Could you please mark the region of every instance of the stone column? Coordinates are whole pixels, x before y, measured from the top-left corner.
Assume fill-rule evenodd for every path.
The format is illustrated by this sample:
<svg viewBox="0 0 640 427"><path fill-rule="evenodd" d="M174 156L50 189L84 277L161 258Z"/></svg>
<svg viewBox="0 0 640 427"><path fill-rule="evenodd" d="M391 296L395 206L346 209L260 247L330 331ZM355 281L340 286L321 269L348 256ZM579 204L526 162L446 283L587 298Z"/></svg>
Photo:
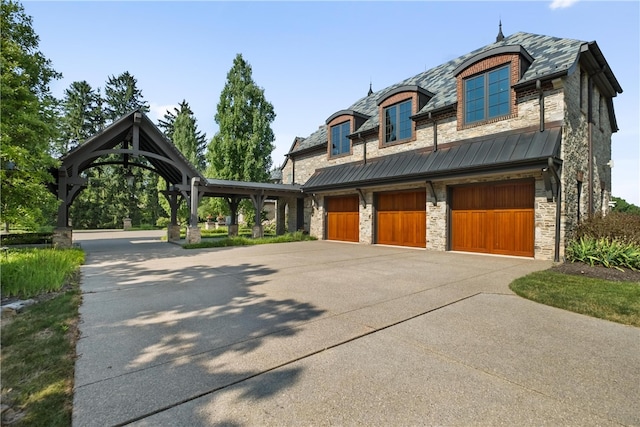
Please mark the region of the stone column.
<svg viewBox="0 0 640 427"><path fill-rule="evenodd" d="M131 218L126 217L128 218L123 218L123 229L126 230L130 230L132 227L132 222Z"/></svg>
<svg viewBox="0 0 640 427"><path fill-rule="evenodd" d="M180 239L180 225L174 224L170 224L168 227L167 234L167 238L169 242L179 241Z"/></svg>
<svg viewBox="0 0 640 427"><path fill-rule="evenodd" d="M285 227L286 211L286 198L279 198L276 202L276 235L283 235L286 231Z"/></svg>
<svg viewBox="0 0 640 427"><path fill-rule="evenodd" d="M54 229L52 243L53 247L58 248L72 248L72 227L58 227Z"/></svg>
<svg viewBox="0 0 640 427"><path fill-rule="evenodd" d="M190 244L195 243L200 243L201 241L201 232L200 228L196 226L196 227L189 226L187 229L186 242L186 243Z"/></svg>
<svg viewBox="0 0 640 427"><path fill-rule="evenodd" d="M238 236L238 224L231 224L229 225L228 226L228 236L230 237L234 237Z"/></svg>

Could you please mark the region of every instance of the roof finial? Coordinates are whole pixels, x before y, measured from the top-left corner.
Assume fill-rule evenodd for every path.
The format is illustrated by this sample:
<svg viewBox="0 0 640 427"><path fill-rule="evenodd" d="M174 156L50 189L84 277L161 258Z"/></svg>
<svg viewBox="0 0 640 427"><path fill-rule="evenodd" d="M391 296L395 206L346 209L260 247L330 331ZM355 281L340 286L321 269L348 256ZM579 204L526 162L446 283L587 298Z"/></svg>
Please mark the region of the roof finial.
<svg viewBox="0 0 640 427"><path fill-rule="evenodd" d="M500 18L499 27L499 32L496 38L496 42L500 42L501 41L505 38L502 32L502 27L501 20Z"/></svg>
<svg viewBox="0 0 640 427"><path fill-rule="evenodd" d="M373 93L372 87L372 83L370 80L370 86L367 96L371 96Z"/></svg>

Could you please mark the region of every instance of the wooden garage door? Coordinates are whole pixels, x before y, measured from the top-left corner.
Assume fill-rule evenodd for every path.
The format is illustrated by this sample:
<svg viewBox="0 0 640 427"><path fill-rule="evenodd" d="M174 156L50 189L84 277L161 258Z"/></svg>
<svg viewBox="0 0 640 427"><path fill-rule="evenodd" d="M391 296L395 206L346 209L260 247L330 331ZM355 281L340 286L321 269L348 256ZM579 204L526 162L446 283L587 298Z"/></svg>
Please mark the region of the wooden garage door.
<svg viewBox="0 0 640 427"><path fill-rule="evenodd" d="M377 199L377 243L382 244L417 247L426 247L426 191L417 192L379 193Z"/></svg>
<svg viewBox="0 0 640 427"><path fill-rule="evenodd" d="M451 246L452 250L479 252L508 255L525 256L534 256L534 182L505 183L459 187L454 188L452 192L452 203Z"/></svg>
<svg viewBox="0 0 640 427"><path fill-rule="evenodd" d="M359 196L344 196L327 198L326 206L327 212L327 239L330 240L357 242L359 241Z"/></svg>

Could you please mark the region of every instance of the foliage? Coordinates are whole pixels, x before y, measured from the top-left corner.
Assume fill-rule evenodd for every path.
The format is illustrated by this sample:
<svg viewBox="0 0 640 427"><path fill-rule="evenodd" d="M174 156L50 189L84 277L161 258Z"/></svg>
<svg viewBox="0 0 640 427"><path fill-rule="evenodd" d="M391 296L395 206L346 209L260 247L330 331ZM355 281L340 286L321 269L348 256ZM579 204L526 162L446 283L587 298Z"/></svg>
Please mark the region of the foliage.
<svg viewBox="0 0 640 427"><path fill-rule="evenodd" d="M164 133L176 146L195 167L199 171L203 172L206 167L205 151L206 149L206 135L197 129L197 121L187 101L183 100L179 105L179 108L174 108L174 111L167 110L164 116L164 120L159 120L158 127L162 129Z"/></svg>
<svg viewBox="0 0 640 427"><path fill-rule="evenodd" d="M184 249L212 248L238 246L243 246L264 244L293 242L315 240L315 238L301 232L296 232L274 237L267 237L255 239L241 236L235 237L229 237L217 240L201 241L200 243L188 244L183 245Z"/></svg>
<svg viewBox="0 0 640 427"><path fill-rule="evenodd" d="M81 298L76 279L70 290L52 299L35 304L8 322L3 319L1 339L2 357L2 403L19 412L22 418L11 425L22 426L70 426L72 413L76 326Z"/></svg>
<svg viewBox="0 0 640 427"><path fill-rule="evenodd" d="M25 14L23 6L13 1L1 0L0 27L1 40L0 45L0 116L0 151L2 195L0 215L2 222L34 228L52 218L57 206L56 198L48 191L46 184L54 181L49 169L57 164L50 154L49 145L57 133L55 118L56 103L49 91L49 83L62 76L52 68L51 62L38 50L39 38L33 30L31 17Z"/></svg>
<svg viewBox="0 0 640 427"><path fill-rule="evenodd" d="M137 86L137 79L127 71L126 71L117 76L109 76L105 88L105 100L106 104L104 110L106 120L111 122L135 110L139 110L145 113L149 111L149 105L143 99L142 91Z"/></svg>
<svg viewBox="0 0 640 427"><path fill-rule="evenodd" d="M591 237L596 239L617 240L624 242L633 243L640 246L640 216L628 213L616 212L611 212L606 215L598 215L584 221L577 227L575 234L576 240L585 237Z"/></svg>
<svg viewBox="0 0 640 427"><path fill-rule="evenodd" d="M632 214L640 216L640 207L633 204L629 203L625 200L621 198L616 197L612 197L612 201L616 203L612 210L615 212L619 212Z"/></svg>
<svg viewBox="0 0 640 427"><path fill-rule="evenodd" d="M276 116L272 104L266 100L263 89L257 86L253 80L251 66L239 53L234 60L233 65L227 76L227 81L221 93L215 117L219 130L208 145L207 159L209 164L208 176L228 180L262 182L268 182L270 177L271 155L274 148L273 142L275 138L271 126ZM232 223L235 224L237 212L234 205L231 209Z"/></svg>
<svg viewBox="0 0 640 427"><path fill-rule="evenodd" d="M10 245L33 244L51 244L52 240L52 232L34 232L32 233L16 233L4 234L0 236L0 245Z"/></svg>
<svg viewBox="0 0 640 427"><path fill-rule="evenodd" d="M87 81L76 81L71 84L69 88L65 89L61 107L62 117L61 119L62 125L60 137L54 147L54 151L59 155L63 155L73 148L99 132L104 128L105 118L102 109L102 100L99 89L95 91Z"/></svg>
<svg viewBox="0 0 640 427"><path fill-rule="evenodd" d="M615 282L578 276L562 274L547 270L530 274L515 281L509 286L516 294L540 303L567 310L624 324L640 327L640 286L633 282Z"/></svg>
<svg viewBox="0 0 640 427"><path fill-rule="evenodd" d="M58 291L70 276L84 261L84 252L79 249L10 249L6 256L0 256L0 265L2 272L0 279L3 297L16 296L28 298L38 295L43 292Z"/></svg>
<svg viewBox="0 0 640 427"><path fill-rule="evenodd" d="M572 240L567 247L567 259L572 262L580 262L588 264L592 266L597 265L601 265L608 268L628 268L634 270L640 270L640 245L633 243L627 243L617 240L611 240L604 238L582 237L576 240Z"/></svg>
<svg viewBox="0 0 640 427"><path fill-rule="evenodd" d="M157 227L166 228L170 223L170 219L166 217L159 217L156 221L156 223L155 223Z"/></svg>

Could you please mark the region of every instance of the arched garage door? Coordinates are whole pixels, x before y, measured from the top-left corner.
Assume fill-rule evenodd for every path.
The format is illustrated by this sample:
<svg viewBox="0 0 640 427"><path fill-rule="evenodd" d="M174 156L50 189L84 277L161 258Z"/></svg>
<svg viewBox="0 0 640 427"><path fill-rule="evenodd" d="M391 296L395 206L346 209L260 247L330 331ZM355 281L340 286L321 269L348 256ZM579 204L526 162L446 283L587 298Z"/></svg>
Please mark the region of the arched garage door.
<svg viewBox="0 0 640 427"><path fill-rule="evenodd" d="M458 187L452 188L451 235L451 250L489 253L494 254L523 256L534 257L534 181L521 182L515 183L496 183Z"/></svg>
<svg viewBox="0 0 640 427"><path fill-rule="evenodd" d="M417 247L426 247L426 190L410 192L378 193L377 198L377 243L382 244Z"/></svg>
<svg viewBox="0 0 640 427"><path fill-rule="evenodd" d="M359 242L359 195L348 196L330 197L326 198L327 224L327 240L333 240L355 242Z"/></svg>

